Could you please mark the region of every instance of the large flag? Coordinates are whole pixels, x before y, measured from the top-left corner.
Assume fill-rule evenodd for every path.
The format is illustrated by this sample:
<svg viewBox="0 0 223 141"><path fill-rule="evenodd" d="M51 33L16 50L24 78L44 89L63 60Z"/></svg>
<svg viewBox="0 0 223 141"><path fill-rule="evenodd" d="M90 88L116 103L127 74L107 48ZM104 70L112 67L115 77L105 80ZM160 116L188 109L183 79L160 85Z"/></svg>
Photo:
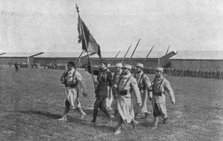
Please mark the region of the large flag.
<svg viewBox="0 0 223 141"><path fill-rule="evenodd" d="M98 54L101 59L101 52L100 47L97 43L95 39L93 37L89 31L87 27L83 21L80 17L79 15L78 17L78 31L79 35L78 38L79 38L78 42L81 43L82 43L82 49L86 51L87 52L94 52Z"/></svg>

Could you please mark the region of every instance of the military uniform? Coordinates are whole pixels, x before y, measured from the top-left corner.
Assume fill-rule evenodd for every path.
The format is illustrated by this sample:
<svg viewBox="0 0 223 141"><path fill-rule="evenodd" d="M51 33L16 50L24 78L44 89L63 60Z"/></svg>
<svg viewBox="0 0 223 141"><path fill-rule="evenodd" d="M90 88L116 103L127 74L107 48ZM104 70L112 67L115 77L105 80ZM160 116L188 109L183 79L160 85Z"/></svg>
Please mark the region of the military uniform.
<svg viewBox="0 0 223 141"><path fill-rule="evenodd" d="M116 88L117 90L117 97L116 102L117 100L118 120L118 124L117 128L114 133L115 134L117 134L121 133L121 125L123 122L126 123L132 123L134 128L137 123L138 125L138 122L134 119L135 115L135 114L132 102L132 96L135 95L136 99L138 104L141 105L142 101L141 100L140 92L138 87L136 79L134 78L130 72L131 68L131 66L126 64L123 68L124 69L119 82Z"/></svg>
<svg viewBox="0 0 223 141"><path fill-rule="evenodd" d="M159 78L156 77L154 80L152 87L153 95L152 99L153 111L154 117L160 116L164 118L166 118L168 117L166 107L166 99L165 92L166 90L169 94L171 99L175 101L175 98L174 93L172 89L168 80L163 77Z"/></svg>
<svg viewBox="0 0 223 141"><path fill-rule="evenodd" d="M61 79L61 84L62 82L65 86L65 93L66 97L65 102L65 110L62 118L58 119L61 120L67 120L67 115L70 109L70 106L73 110L74 109L78 108L77 109L81 114L81 118L82 118L87 114L82 110L80 101L79 100L79 96L83 88L83 93L85 97L86 95L86 88L81 75L76 69L72 68L71 69L64 72L60 79ZM71 63L69 64L73 64L75 63Z"/></svg>
<svg viewBox="0 0 223 141"><path fill-rule="evenodd" d="M82 81L82 77L80 73L77 71L73 69L67 72L65 72L65 78L63 73L63 76L65 80L65 86L66 88L65 92L66 96L66 101L70 103L71 107L74 109L81 106L81 104L78 98L79 94L81 91L79 86L78 85L78 80Z"/></svg>
<svg viewBox="0 0 223 141"><path fill-rule="evenodd" d="M142 106L138 106L137 102L136 101L135 95L133 95L133 100L135 113L146 113L146 114L148 113L147 104L148 95L148 91L151 85L151 83L148 76L145 74L143 73L145 72L142 72L135 74L135 77L137 81L138 86L140 91L140 95L142 100Z"/></svg>
<svg viewBox="0 0 223 141"><path fill-rule="evenodd" d="M126 123L130 123L134 118L134 111L132 103L132 95L135 95L136 97L137 103L142 103L141 101L140 92L137 83L136 79L130 74L127 75L123 76L122 76L121 80L118 86L119 96L118 94L117 101L117 106L119 114L124 122Z"/></svg>
<svg viewBox="0 0 223 141"><path fill-rule="evenodd" d="M107 88L112 86L112 75L110 71L110 70L107 69L107 68L103 70L101 69L97 71L94 71L94 75L97 75L97 83L95 92L96 96L96 99L94 105L94 109L93 118L92 122L95 123L96 121L97 116L98 112L98 108L104 112L109 119L110 119L110 115L107 109L106 108L106 100L108 96L108 91L109 89Z"/></svg>
<svg viewBox="0 0 223 141"><path fill-rule="evenodd" d="M117 71L119 72L116 71L113 77L113 82L112 93L114 97L114 99L112 103L112 106L111 106L113 110L117 110L117 105L116 98L118 97L118 93L116 89L117 86L121 79L122 73L122 71Z"/></svg>

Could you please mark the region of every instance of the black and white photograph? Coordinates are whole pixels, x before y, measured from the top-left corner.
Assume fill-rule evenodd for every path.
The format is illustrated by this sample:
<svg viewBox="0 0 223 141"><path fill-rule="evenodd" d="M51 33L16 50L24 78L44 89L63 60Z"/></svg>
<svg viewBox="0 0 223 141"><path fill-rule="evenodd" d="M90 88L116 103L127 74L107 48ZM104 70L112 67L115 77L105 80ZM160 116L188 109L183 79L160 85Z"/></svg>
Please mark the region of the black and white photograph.
<svg viewBox="0 0 223 141"><path fill-rule="evenodd" d="M219 0L0 0L0 141L223 141L223 1Z"/></svg>

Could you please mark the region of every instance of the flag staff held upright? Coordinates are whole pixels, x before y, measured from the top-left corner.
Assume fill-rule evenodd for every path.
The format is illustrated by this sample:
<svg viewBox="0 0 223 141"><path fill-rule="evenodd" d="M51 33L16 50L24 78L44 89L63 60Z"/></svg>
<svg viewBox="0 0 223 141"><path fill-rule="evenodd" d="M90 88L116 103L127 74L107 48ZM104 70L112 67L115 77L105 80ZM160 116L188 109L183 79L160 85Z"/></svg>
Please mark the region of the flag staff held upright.
<svg viewBox="0 0 223 141"><path fill-rule="evenodd" d="M81 57L84 52L84 49L79 56L75 61L75 64L77 64L77 61L78 63Z"/></svg>
<svg viewBox="0 0 223 141"><path fill-rule="evenodd" d="M94 91L96 89L94 77L93 75L93 71L90 60L90 56L87 48L86 50L88 58L88 62L90 66L92 78L94 87ZM79 19L80 18L79 9L78 5L76 3L76 9L78 14L78 22L82 21L81 22L83 21ZM88 43L85 36L85 33L83 32L83 36L85 45L88 46ZM82 31L85 31L83 29L83 24L82 23L80 24L81 26Z"/></svg>

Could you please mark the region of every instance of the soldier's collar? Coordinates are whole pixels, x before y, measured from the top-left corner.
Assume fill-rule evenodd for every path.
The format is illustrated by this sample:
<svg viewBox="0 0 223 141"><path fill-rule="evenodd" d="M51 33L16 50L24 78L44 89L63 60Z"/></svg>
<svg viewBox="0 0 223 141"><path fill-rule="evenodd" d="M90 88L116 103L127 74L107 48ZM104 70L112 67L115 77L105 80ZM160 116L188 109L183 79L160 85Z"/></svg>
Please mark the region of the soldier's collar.
<svg viewBox="0 0 223 141"><path fill-rule="evenodd" d="M70 72L74 72L76 70L73 68L71 68Z"/></svg>
<svg viewBox="0 0 223 141"><path fill-rule="evenodd" d="M131 77L132 74L130 73L127 74L122 76L125 78Z"/></svg>
<svg viewBox="0 0 223 141"><path fill-rule="evenodd" d="M138 74L142 75L144 72L142 71L138 73Z"/></svg>

